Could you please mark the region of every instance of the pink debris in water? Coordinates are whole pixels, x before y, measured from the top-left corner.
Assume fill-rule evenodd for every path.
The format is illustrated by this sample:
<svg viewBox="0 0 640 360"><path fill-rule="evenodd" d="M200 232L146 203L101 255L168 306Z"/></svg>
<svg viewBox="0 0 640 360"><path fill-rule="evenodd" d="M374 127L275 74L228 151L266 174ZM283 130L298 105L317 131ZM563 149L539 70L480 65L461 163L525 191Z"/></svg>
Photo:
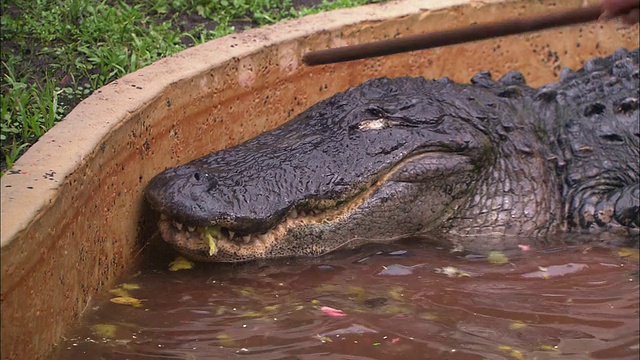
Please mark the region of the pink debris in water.
<svg viewBox="0 0 640 360"><path fill-rule="evenodd" d="M393 342L394 344L400 341L400 339L398 336L397 338L393 338L392 340L392 344Z"/></svg>
<svg viewBox="0 0 640 360"><path fill-rule="evenodd" d="M326 314L332 317L344 317L348 315L341 310L332 308L330 307L324 306L319 309L322 311Z"/></svg>
<svg viewBox="0 0 640 360"><path fill-rule="evenodd" d="M517 246L523 251L528 251L530 250L530 246L528 245L521 245L521 244Z"/></svg>

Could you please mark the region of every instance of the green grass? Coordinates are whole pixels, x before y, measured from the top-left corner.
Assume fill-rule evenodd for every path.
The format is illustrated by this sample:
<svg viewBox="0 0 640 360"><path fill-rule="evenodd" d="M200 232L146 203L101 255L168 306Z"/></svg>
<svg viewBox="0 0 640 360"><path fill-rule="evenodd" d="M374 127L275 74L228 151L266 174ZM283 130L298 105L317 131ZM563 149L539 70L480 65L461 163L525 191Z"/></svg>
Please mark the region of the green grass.
<svg viewBox="0 0 640 360"><path fill-rule="evenodd" d="M357 6L382 0L363 0L311 1L315 6L304 8L295 8L290 0L150 0L140 1L50 0L2 0L0 41L2 41L0 93L0 144L2 149L1 168L2 172L9 168L24 151L82 100L99 88L112 81L151 63L189 47L247 28L271 24L284 20L333 9Z"/></svg>

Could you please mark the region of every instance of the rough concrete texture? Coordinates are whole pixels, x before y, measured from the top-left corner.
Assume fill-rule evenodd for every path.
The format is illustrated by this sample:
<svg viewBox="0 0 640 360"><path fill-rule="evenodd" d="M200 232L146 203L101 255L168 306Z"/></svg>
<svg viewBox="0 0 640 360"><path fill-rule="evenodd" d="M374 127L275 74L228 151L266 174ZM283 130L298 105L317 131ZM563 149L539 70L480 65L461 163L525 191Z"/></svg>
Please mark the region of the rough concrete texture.
<svg viewBox="0 0 640 360"><path fill-rule="evenodd" d="M582 0L555 1L503 0L467 1L406 0L325 13L221 38L171 56L105 86L79 105L16 162L14 168L1 178L1 335L3 359L47 358L56 342L78 320L98 292L111 286L134 263L142 243L154 231L156 219L143 202L142 192L149 179L159 171L222 148L229 147L283 123L312 104L367 79L382 76L421 75L431 79L446 76L465 83L476 71L488 69L497 77L511 69L520 69L534 86L554 80L562 66L578 67L591 56L607 54L622 46L637 47L639 26L625 27L614 21L478 42L470 44L319 67L305 67L300 60L306 51L452 28L470 24L571 8L585 4Z"/></svg>

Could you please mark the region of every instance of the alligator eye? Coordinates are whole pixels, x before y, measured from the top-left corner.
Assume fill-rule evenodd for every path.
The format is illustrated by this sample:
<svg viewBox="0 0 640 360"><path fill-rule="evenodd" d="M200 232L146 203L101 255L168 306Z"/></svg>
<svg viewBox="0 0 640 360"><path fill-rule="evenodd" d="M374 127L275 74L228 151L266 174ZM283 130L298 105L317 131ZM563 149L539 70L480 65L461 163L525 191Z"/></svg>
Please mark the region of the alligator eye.
<svg viewBox="0 0 640 360"><path fill-rule="evenodd" d="M630 97L625 99L617 106L616 111L616 112L620 113L618 112L628 113L637 109L638 109L638 100L639 99Z"/></svg>
<svg viewBox="0 0 640 360"><path fill-rule="evenodd" d="M202 176L201 175L199 172L195 172L197 173L193 173L195 174L193 175L196 181L200 181Z"/></svg>
<svg viewBox="0 0 640 360"><path fill-rule="evenodd" d="M359 123L357 127L360 130L377 130L382 129L386 127L391 127L392 123L386 119L382 118L378 118L380 119L370 120L365 120Z"/></svg>

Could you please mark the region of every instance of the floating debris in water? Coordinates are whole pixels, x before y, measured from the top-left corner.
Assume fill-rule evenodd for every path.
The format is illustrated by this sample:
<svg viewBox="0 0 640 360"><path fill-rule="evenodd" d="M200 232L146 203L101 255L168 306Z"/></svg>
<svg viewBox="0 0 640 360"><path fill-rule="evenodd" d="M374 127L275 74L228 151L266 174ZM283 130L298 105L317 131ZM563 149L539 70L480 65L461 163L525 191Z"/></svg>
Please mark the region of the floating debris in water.
<svg viewBox="0 0 640 360"><path fill-rule="evenodd" d="M390 297L394 300L395 300L399 301L404 300L403 293L405 290L403 287L399 286L393 286L387 292L389 296Z"/></svg>
<svg viewBox="0 0 640 360"><path fill-rule="evenodd" d="M517 330L527 327L525 326L527 325L520 321L513 321L509 326L510 329L513 330Z"/></svg>
<svg viewBox="0 0 640 360"><path fill-rule="evenodd" d="M630 260L636 261L636 262L640 260L640 253L639 249L624 247L623 247L619 249L618 254L619 256L623 258L627 258Z"/></svg>
<svg viewBox="0 0 640 360"><path fill-rule="evenodd" d="M111 324L96 324L91 327L95 334L100 337L107 338L111 338L109 339L115 338L116 334L117 328L115 325Z"/></svg>
<svg viewBox="0 0 640 360"><path fill-rule="evenodd" d="M119 285L122 289L127 290L136 290L141 288L140 285L133 283L124 283Z"/></svg>
<svg viewBox="0 0 640 360"><path fill-rule="evenodd" d="M320 308L321 311L328 315L332 317L345 317L348 315L341 310L333 308L326 306L324 306Z"/></svg>
<svg viewBox="0 0 640 360"><path fill-rule="evenodd" d="M136 290L141 288L140 285L133 283L125 283L118 285L116 288L109 290L109 293L117 297L131 297L129 290Z"/></svg>
<svg viewBox="0 0 640 360"><path fill-rule="evenodd" d="M471 274L463 270L458 269L452 266L448 266L446 267L440 268L436 268L435 271L437 273L444 274L448 276L449 277L471 277Z"/></svg>
<svg viewBox="0 0 640 360"><path fill-rule="evenodd" d="M560 352L557 346L545 345L540 345L539 348L540 350L547 351L555 352L559 353Z"/></svg>
<svg viewBox="0 0 640 360"><path fill-rule="evenodd" d="M512 347L505 345L501 345L497 347L499 348L498 349L504 352L509 353L510 356L518 360L523 360L525 359L521 351L512 348Z"/></svg>
<svg viewBox="0 0 640 360"><path fill-rule="evenodd" d="M326 336L322 336L318 334L316 337L317 338L323 343L332 342L333 342L330 338Z"/></svg>
<svg viewBox="0 0 640 360"><path fill-rule="evenodd" d="M509 261L507 257L501 252L495 251L491 251L488 255L487 260L492 264L504 264L508 262Z"/></svg>
<svg viewBox="0 0 640 360"><path fill-rule="evenodd" d="M387 276L402 276L411 275L416 268L421 267L421 265L407 266L402 265L398 264L394 264L383 267L383 270L378 273L378 275Z"/></svg>
<svg viewBox="0 0 640 360"><path fill-rule="evenodd" d="M111 302L116 304L123 305L127 305L137 307L141 306L141 304L142 300L136 298L125 296L119 296L121 297L117 297L110 299Z"/></svg>
<svg viewBox="0 0 640 360"><path fill-rule="evenodd" d="M538 271L522 274L521 276L525 278L538 278L547 279L551 277L563 276L569 274L578 272L587 268L587 264L573 263L568 264L560 265L553 265L546 267L538 266Z"/></svg>
<svg viewBox="0 0 640 360"><path fill-rule="evenodd" d="M129 297L131 296L128 291L122 288L118 287L117 288L111 289L110 288L109 293L115 296L120 297Z"/></svg>
<svg viewBox="0 0 640 360"><path fill-rule="evenodd" d="M328 332L320 334L319 336L326 337L353 334L377 333L378 331L359 324L354 324L346 328L335 330Z"/></svg>
<svg viewBox="0 0 640 360"><path fill-rule="evenodd" d="M406 250L395 250L397 251L392 251L387 253L386 255L391 256L403 256L408 254L408 251Z"/></svg>
<svg viewBox="0 0 640 360"><path fill-rule="evenodd" d="M169 271L173 271L186 270L192 269L194 267L194 263L181 256L178 256L174 261L169 264Z"/></svg>

